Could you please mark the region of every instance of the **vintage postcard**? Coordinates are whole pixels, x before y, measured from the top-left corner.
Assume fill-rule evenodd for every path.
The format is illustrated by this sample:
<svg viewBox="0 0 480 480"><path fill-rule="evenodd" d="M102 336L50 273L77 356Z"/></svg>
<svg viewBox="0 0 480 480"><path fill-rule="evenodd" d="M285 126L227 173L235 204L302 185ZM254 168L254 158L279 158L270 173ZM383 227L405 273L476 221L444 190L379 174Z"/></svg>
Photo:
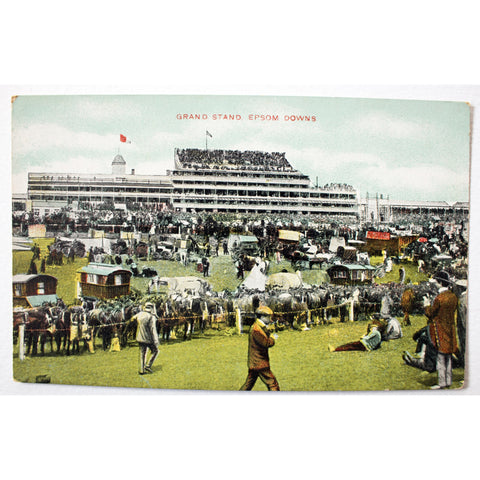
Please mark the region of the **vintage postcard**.
<svg viewBox="0 0 480 480"><path fill-rule="evenodd" d="M147 95L49 95L12 97L12 271L13 375L16 382L184 390L247 391L348 391L453 390L465 387L467 321L471 110L467 102L316 97Z"/></svg>

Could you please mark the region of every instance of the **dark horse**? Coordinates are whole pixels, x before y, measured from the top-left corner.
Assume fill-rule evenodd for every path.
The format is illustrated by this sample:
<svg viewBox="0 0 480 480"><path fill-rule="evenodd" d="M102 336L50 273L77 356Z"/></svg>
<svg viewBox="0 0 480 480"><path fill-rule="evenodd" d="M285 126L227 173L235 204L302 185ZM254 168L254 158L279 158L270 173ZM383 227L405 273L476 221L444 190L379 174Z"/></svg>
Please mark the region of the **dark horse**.
<svg viewBox="0 0 480 480"><path fill-rule="evenodd" d="M45 351L45 344L48 338L50 338L52 352L53 350L53 346L51 334L48 330L50 327L45 308L41 307L40 308L30 309L22 311L14 312L14 332L18 332L20 324L25 323L25 336L24 340L26 347L26 355L38 355L38 345L40 340L40 350L43 355Z"/></svg>
<svg viewBox="0 0 480 480"><path fill-rule="evenodd" d="M58 353L67 349L70 332L69 325L66 325L64 318L66 307L62 308L57 305L56 306L52 306L47 309L48 314L50 321L51 326L47 329L55 341Z"/></svg>
<svg viewBox="0 0 480 480"><path fill-rule="evenodd" d="M195 321L199 319L199 324L202 330L203 329L202 320L201 302L199 302L191 296L185 298L178 296L170 299L165 302L164 305L162 318L164 322L164 333L163 338L168 341L172 331L176 332L181 329L183 329L183 340L191 339L193 335L195 327Z"/></svg>
<svg viewBox="0 0 480 480"><path fill-rule="evenodd" d="M123 310L123 322L120 337L120 344L122 348L126 347L130 341L135 340L137 325L137 321L132 321L132 317L136 314L142 310L138 305L132 304L127 306Z"/></svg>
<svg viewBox="0 0 480 480"><path fill-rule="evenodd" d="M91 340L91 330L87 322L86 314L83 308L79 306L72 306L64 311L63 319L65 323L65 329L69 332L67 342L66 355L75 354L80 354L80 343L83 339L84 345L84 350L88 350L88 341Z"/></svg>

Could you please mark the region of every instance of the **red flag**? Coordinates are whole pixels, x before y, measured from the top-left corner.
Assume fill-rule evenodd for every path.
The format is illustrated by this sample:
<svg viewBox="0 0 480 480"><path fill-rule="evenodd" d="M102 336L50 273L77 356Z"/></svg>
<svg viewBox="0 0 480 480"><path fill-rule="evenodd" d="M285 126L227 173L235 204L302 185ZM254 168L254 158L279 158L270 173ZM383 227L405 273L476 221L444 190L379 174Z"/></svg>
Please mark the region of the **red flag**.
<svg viewBox="0 0 480 480"><path fill-rule="evenodd" d="M126 139L128 138L127 137L121 134L120 135L120 142L127 143L131 143L131 141Z"/></svg>

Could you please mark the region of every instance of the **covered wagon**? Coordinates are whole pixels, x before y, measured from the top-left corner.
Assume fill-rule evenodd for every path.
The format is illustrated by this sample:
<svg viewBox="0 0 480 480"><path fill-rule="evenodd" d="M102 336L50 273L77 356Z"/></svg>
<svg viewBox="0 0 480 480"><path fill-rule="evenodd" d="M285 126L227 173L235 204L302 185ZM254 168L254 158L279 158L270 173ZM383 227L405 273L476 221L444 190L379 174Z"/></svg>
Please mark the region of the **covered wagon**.
<svg viewBox="0 0 480 480"><path fill-rule="evenodd" d="M110 299L130 294L130 281L132 272L116 265L100 263L90 263L76 272L79 274L77 297L92 297L100 299Z"/></svg>
<svg viewBox="0 0 480 480"><path fill-rule="evenodd" d="M206 280L193 276L185 276L181 277L160 277L160 285L168 286L168 295L181 295L185 293L189 294L198 295L204 294L211 290L211 286Z"/></svg>
<svg viewBox="0 0 480 480"><path fill-rule="evenodd" d="M273 274L269 276L266 282L266 290L272 290L276 289L279 290L284 290L286 291L291 289L300 288L303 283L301 272L297 271L296 273L286 272L281 272Z"/></svg>
<svg viewBox="0 0 480 480"><path fill-rule="evenodd" d="M347 285L370 283L375 275L376 268L370 265L352 264L336 264L327 269L327 271L332 283L336 284Z"/></svg>
<svg viewBox="0 0 480 480"><path fill-rule="evenodd" d="M235 260L241 254L248 256L257 256L259 253L258 237L251 235L241 235L231 234L228 239L227 248L231 252Z"/></svg>
<svg viewBox="0 0 480 480"><path fill-rule="evenodd" d="M50 275L40 274L18 274L13 276L12 280L13 286L13 307L21 307L28 308L40 306L45 303L55 303L59 300L56 294L57 282L58 284L57 278Z"/></svg>

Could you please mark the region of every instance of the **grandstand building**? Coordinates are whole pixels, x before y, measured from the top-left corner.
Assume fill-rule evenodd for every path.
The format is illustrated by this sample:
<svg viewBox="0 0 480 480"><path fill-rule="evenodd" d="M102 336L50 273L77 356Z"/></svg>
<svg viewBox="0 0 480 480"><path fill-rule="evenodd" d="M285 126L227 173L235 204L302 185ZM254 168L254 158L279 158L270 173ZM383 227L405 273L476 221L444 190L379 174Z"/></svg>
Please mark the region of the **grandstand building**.
<svg viewBox="0 0 480 480"><path fill-rule="evenodd" d="M84 202L95 204L110 202L122 209L130 203L171 208L175 211L192 212L277 213L319 214L358 216L358 193L352 186L334 184L314 188L308 176L293 168L283 153L270 153L254 151L175 149L174 154L175 168L164 175L136 175L134 170L127 174L125 161L121 155L114 156L111 174L74 174L28 173L28 198L35 213L42 215L72 204Z"/></svg>
<svg viewBox="0 0 480 480"><path fill-rule="evenodd" d="M248 151L175 149L175 170L168 172L173 183L172 205L182 211L205 211L251 213L297 213L301 214L358 215L358 196L353 187L346 185L337 185L320 188L312 186L310 178L292 167L286 158L285 153Z"/></svg>
<svg viewBox="0 0 480 480"><path fill-rule="evenodd" d="M359 217L361 221L381 223L386 222L392 222L397 218L405 216L418 215L435 218L453 215L468 215L469 211L469 202L456 202L452 204L445 201L423 201L401 200L392 200L387 195L381 194L377 194L373 198L367 193L366 198L359 200Z"/></svg>
<svg viewBox="0 0 480 480"><path fill-rule="evenodd" d="M129 174L117 170L118 165L111 164L114 168L112 174L88 174L28 173L28 195L31 205L31 209L36 214L42 215L51 213L69 205L91 204L96 205L107 202L112 203L118 208L127 208L129 203L148 204L155 204L161 207L167 205L171 199L173 187L169 177L158 175L136 175L134 170ZM117 154L116 161L121 156Z"/></svg>
<svg viewBox="0 0 480 480"><path fill-rule="evenodd" d="M136 204L181 212L196 212L267 213L337 216L375 223L390 222L400 216L411 215L442 216L454 214L469 215L469 202L422 201L392 200L386 195L378 194L361 199L355 187L344 184L331 184L321 187L313 186L308 176L295 169L286 158L285 153L249 151L184 149L174 149L174 169L167 171L165 175L137 175L133 169L126 174L126 162L121 155L114 156L111 174L82 174L28 173L28 195L15 194L12 199L13 211L25 208L39 215L49 214L68 205L75 207L84 203L95 205L107 202L112 203L118 208L128 209L130 204Z"/></svg>

